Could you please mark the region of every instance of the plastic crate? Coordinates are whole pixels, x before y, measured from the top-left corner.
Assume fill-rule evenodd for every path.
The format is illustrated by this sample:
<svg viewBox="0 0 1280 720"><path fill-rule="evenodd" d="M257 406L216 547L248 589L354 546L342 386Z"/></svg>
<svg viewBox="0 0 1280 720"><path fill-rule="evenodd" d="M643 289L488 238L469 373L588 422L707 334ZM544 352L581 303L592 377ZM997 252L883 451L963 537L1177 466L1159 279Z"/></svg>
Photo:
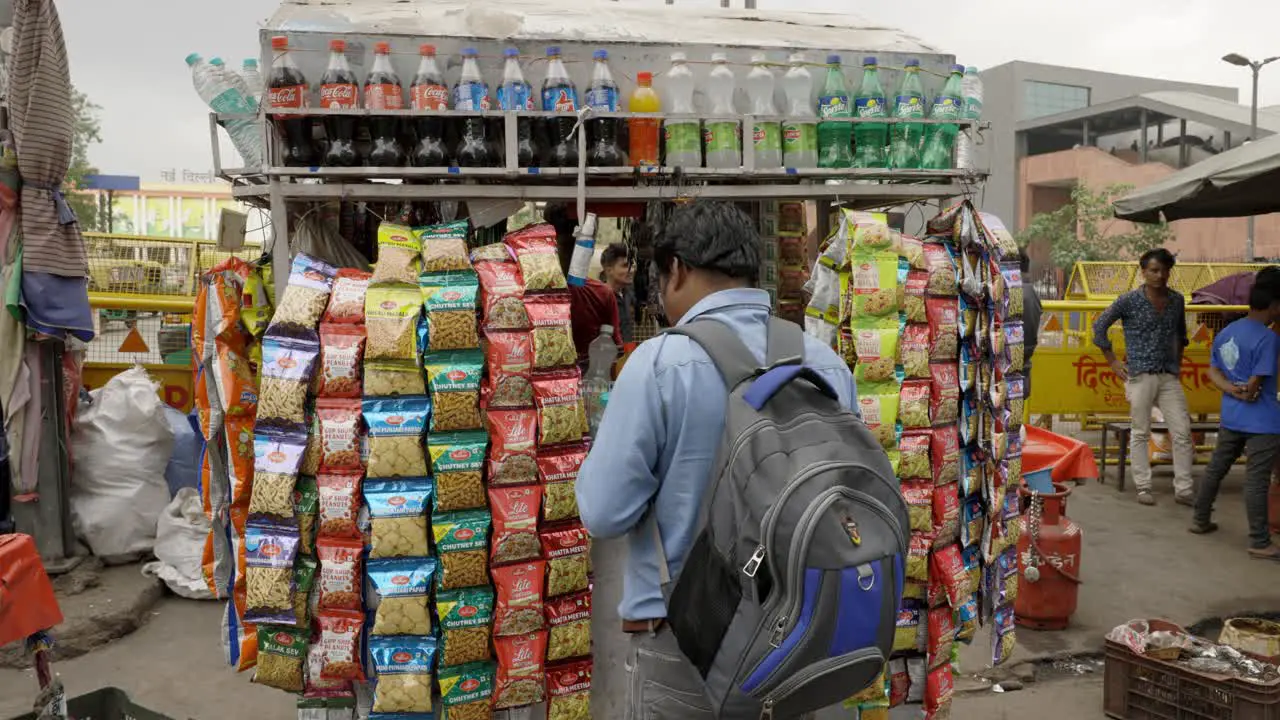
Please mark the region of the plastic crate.
<svg viewBox="0 0 1280 720"><path fill-rule="evenodd" d="M76 720L173 720L167 716L152 711L135 704L124 691L113 687L108 687L68 700L68 715ZM35 713L28 713L11 720L35 720Z"/></svg>
<svg viewBox="0 0 1280 720"><path fill-rule="evenodd" d="M1199 673L1178 665L1134 654L1125 646L1107 640L1105 651L1104 711L1108 717L1120 720L1280 720L1280 682L1262 685L1231 678Z"/></svg>

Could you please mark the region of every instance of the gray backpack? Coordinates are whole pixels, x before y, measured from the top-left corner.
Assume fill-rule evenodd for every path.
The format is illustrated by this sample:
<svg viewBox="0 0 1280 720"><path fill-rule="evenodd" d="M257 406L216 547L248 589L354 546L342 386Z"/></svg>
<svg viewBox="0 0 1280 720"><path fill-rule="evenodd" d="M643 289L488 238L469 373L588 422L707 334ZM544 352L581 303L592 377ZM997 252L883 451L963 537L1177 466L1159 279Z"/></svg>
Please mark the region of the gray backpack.
<svg viewBox="0 0 1280 720"><path fill-rule="evenodd" d="M836 393L819 374L803 366L803 333L796 324L772 318L768 334L767 367L758 368L754 356L728 326L708 318L665 331L689 337L705 350L723 377L729 392L722 445L701 509L699 531L679 575L672 581L655 519L651 520L659 552L659 569L671 627L681 649L702 676L710 702L719 718L791 718L837 703L868 686L877 677L891 650L902 591L909 530L908 511L886 454L861 419L838 403Z"/></svg>

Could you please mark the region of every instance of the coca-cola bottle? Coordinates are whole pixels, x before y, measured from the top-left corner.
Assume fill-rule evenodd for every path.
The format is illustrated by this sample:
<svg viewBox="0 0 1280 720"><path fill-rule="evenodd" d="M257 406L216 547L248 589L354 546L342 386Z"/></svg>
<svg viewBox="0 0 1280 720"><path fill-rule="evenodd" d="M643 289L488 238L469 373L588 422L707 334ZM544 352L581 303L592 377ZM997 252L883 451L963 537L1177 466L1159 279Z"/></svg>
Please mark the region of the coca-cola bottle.
<svg viewBox="0 0 1280 720"><path fill-rule="evenodd" d="M375 44L375 57L373 67L366 80L364 88L366 109L375 111L384 110L400 110L404 108L403 89L390 60L390 43L380 42ZM370 117L369 126L372 148L369 154L369 164L378 167L394 167L404 164L404 152L399 141L399 116L375 114Z"/></svg>
<svg viewBox="0 0 1280 720"><path fill-rule="evenodd" d="M412 110L443 111L448 109L448 89L444 77L437 64L434 45L425 44L420 46L420 63L410 89L411 104ZM412 157L413 164L422 167L438 167L448 165L448 160L444 137L444 119L440 116L422 116L415 120L417 144Z"/></svg>
<svg viewBox="0 0 1280 720"><path fill-rule="evenodd" d="M335 39L330 41L330 56L328 66L321 80L320 91L320 107L327 109L355 109L358 105L357 80L349 65L345 55L346 45L345 40ZM349 167L357 164L359 159L355 147L355 132L356 118L351 116L326 116L325 127L329 145L324 157L324 164L330 166Z"/></svg>
<svg viewBox="0 0 1280 720"><path fill-rule="evenodd" d="M287 36L272 37L272 45L274 56L269 82L269 94L268 107L273 110L305 108L309 106L309 88L305 79L290 55ZM273 115L273 123L281 143L281 160L285 166L311 166L313 162L313 150L311 140L311 123L308 117L297 115Z"/></svg>
<svg viewBox="0 0 1280 720"><path fill-rule="evenodd" d="M500 110L522 112L535 110L530 84L526 82L519 64L519 51L515 48L507 48L504 53L506 58L504 68L502 84L496 90ZM531 118L521 116L517 121L517 141L518 163L520 167L536 166L536 154L532 137Z"/></svg>
<svg viewBox="0 0 1280 720"><path fill-rule="evenodd" d="M462 51L463 63L460 79L454 90L454 110L471 112L484 111L490 108L487 84L484 81L477 62L477 51L473 48L466 48ZM487 167L495 164L495 156L488 142L486 120L481 116L466 116L462 122L462 135L457 153L458 165L464 167Z"/></svg>

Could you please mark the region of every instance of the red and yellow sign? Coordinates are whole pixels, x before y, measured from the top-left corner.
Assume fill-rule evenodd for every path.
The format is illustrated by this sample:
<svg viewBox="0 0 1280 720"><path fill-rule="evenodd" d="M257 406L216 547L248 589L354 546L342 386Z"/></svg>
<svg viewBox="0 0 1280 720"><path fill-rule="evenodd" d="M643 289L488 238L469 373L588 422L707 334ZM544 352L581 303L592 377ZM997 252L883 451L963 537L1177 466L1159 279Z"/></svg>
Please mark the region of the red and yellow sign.
<svg viewBox="0 0 1280 720"><path fill-rule="evenodd" d="M1065 414L1090 413L1127 414L1129 410L1124 385L1108 366L1101 352L1092 346L1087 349L1037 348L1032 365L1030 412L1036 414ZM1181 370L1181 380L1190 414L1217 414L1220 410L1222 394L1209 379L1209 348L1191 346L1185 353Z"/></svg>

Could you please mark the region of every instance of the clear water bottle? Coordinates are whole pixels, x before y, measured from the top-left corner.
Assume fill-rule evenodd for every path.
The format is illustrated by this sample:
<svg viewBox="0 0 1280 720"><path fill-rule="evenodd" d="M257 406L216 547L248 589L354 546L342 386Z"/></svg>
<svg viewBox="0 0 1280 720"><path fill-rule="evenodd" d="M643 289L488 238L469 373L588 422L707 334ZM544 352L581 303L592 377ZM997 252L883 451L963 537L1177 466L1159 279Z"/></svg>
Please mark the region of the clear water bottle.
<svg viewBox="0 0 1280 720"><path fill-rule="evenodd" d="M193 53L185 57L192 75L193 88L209 108L218 113L237 114L246 114L255 112L244 92L228 76L233 75L206 61L199 54ZM230 120L225 125L233 144L247 166L256 167L262 165L262 147L257 123L252 120Z"/></svg>
<svg viewBox="0 0 1280 720"><path fill-rule="evenodd" d="M588 350L588 367L582 381L582 393L588 420L590 435L596 436L607 406L612 386L612 368L619 352L613 338L614 327L607 325L601 325L599 336L590 343Z"/></svg>
<svg viewBox="0 0 1280 720"><path fill-rule="evenodd" d="M567 283L571 286L580 287L586 284L594 254L597 219L595 213L587 213L586 218L575 231L575 244L567 274Z"/></svg>
<svg viewBox="0 0 1280 720"><path fill-rule="evenodd" d="M962 93L963 101L961 115L963 119L977 121L981 119L984 92L983 83L976 67L970 66L966 68L962 86ZM973 169L976 164L974 145L974 139L976 135L976 127L970 126L962 130L957 139L956 166L960 169Z"/></svg>
<svg viewBox="0 0 1280 720"><path fill-rule="evenodd" d="M246 107L253 107L254 103L251 99L252 93L247 84L242 76L226 67L225 63L221 57L214 57L210 59L209 63L217 74L221 77L224 82L236 88L245 99Z"/></svg>
<svg viewBox="0 0 1280 720"><path fill-rule="evenodd" d="M922 156L922 168L944 170L953 168L953 148L959 125L948 123L930 125L927 139ZM930 120L959 120L962 112L962 87L964 67L960 65L952 65L950 75L936 98L930 113Z"/></svg>
<svg viewBox="0 0 1280 720"><path fill-rule="evenodd" d="M240 74L250 92L248 98L255 109L260 105L265 87L265 81L259 69L257 59L247 58L243 62Z"/></svg>
<svg viewBox="0 0 1280 720"><path fill-rule="evenodd" d="M663 129L666 167L676 167L697 168L702 166L700 121L693 119L664 120ZM676 52L671 54L671 66L664 79L670 114L695 114L693 99L695 88L695 80L684 53Z"/></svg>
<svg viewBox="0 0 1280 720"><path fill-rule="evenodd" d="M817 122L812 98L813 81L802 54L793 54L789 60L791 66L782 81L787 102L786 120L783 125L783 139L784 161L787 168L816 168L818 155L817 144Z"/></svg>
<svg viewBox="0 0 1280 720"><path fill-rule="evenodd" d="M774 101L775 87L775 78L772 70L768 67L766 54L758 53L752 56L753 67L745 81L745 85L751 105L751 113L757 117L752 128L752 151L756 168L779 168L782 164L781 124L775 120L763 120L762 118L778 115Z"/></svg>
<svg viewBox="0 0 1280 720"><path fill-rule="evenodd" d="M741 127L734 104L734 94L736 90L736 79L725 53L716 53L712 55L713 68L708 79L707 92L711 107L711 116L706 123L703 136L707 168L737 169L741 166Z"/></svg>

